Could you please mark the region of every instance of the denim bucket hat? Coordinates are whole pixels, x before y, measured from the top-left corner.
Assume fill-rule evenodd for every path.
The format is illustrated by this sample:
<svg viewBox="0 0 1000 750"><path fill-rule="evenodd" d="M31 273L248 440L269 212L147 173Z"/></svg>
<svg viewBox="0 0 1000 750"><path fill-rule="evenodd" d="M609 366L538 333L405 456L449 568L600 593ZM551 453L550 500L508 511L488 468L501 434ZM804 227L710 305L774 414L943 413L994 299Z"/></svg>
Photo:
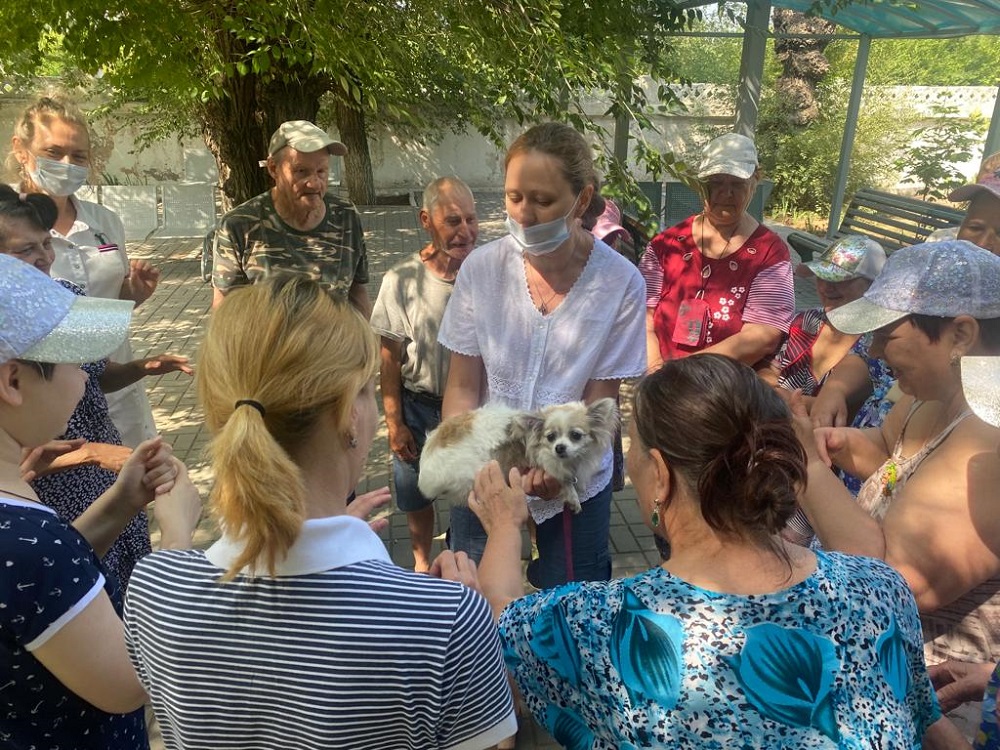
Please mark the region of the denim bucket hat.
<svg viewBox="0 0 1000 750"><path fill-rule="evenodd" d="M963 239L919 244L898 250L889 257L882 271L861 298L827 313L829 321L837 330L849 334L863 334L889 325L913 313L946 318L967 315L977 319L1000 318L1000 258Z"/></svg>

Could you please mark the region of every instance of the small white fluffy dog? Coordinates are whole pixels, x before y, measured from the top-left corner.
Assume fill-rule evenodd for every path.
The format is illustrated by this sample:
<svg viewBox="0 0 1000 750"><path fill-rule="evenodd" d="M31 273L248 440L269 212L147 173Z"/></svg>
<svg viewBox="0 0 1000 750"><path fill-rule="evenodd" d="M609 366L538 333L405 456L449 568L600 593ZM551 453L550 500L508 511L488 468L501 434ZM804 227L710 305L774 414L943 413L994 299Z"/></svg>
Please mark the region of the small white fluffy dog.
<svg viewBox="0 0 1000 750"><path fill-rule="evenodd" d="M521 411L498 405L490 405L450 418L429 434L420 458L419 489L426 497L445 499L456 505L465 504L473 487L475 475L490 460L497 460L506 476L511 468L541 468L561 483L560 499L576 513L582 508L577 488L582 491L599 468L619 424L619 411L613 398L603 398L588 406L580 401L546 407L538 412Z"/></svg>

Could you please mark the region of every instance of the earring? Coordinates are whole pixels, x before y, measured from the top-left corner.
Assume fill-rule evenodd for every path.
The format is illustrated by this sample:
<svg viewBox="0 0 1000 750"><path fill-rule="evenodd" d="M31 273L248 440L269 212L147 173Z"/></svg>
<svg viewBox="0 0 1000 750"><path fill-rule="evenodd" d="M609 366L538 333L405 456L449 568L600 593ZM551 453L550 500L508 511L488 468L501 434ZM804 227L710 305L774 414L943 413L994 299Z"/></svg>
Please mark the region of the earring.
<svg viewBox="0 0 1000 750"><path fill-rule="evenodd" d="M353 432L348 434L348 444L351 449L358 447L358 440L356 435Z"/></svg>
<svg viewBox="0 0 1000 750"><path fill-rule="evenodd" d="M953 354L950 359L950 367L958 367L961 359L960 355Z"/></svg>
<svg viewBox="0 0 1000 750"><path fill-rule="evenodd" d="M658 505L654 505L654 508L651 515L651 524L655 530L656 529L659 528L661 521Z"/></svg>

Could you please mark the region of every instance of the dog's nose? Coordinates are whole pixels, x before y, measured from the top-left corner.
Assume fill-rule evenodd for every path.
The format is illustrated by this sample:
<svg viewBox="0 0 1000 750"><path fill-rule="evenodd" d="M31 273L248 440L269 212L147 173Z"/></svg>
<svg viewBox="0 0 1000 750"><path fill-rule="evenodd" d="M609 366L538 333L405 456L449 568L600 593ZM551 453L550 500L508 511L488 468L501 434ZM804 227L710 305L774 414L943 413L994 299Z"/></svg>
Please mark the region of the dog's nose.
<svg viewBox="0 0 1000 750"><path fill-rule="evenodd" d="M565 445L559 442L555 447L555 451L558 456L562 457L566 455L567 449Z"/></svg>

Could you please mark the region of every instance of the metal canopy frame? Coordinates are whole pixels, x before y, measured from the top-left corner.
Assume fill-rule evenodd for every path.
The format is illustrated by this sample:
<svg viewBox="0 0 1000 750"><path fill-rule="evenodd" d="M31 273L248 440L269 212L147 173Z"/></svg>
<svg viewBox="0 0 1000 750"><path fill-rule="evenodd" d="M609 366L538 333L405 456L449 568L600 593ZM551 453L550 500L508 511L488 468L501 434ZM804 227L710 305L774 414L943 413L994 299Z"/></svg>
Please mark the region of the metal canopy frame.
<svg viewBox="0 0 1000 750"><path fill-rule="evenodd" d="M979 34L1000 35L1000 0L908 0L905 4L884 1L866 2L862 0L834 11L823 10L820 16L860 35L837 176L832 199L828 235L838 227L843 204L864 84L872 38L946 38ZM750 136L755 132L758 113L766 44L774 35L770 30L771 0L748 0L737 99L735 131ZM1000 150L1000 87L985 142L984 157ZM811 0L778 0L773 5L806 12L814 6ZM704 0L690 0L680 5L690 8L711 4Z"/></svg>

